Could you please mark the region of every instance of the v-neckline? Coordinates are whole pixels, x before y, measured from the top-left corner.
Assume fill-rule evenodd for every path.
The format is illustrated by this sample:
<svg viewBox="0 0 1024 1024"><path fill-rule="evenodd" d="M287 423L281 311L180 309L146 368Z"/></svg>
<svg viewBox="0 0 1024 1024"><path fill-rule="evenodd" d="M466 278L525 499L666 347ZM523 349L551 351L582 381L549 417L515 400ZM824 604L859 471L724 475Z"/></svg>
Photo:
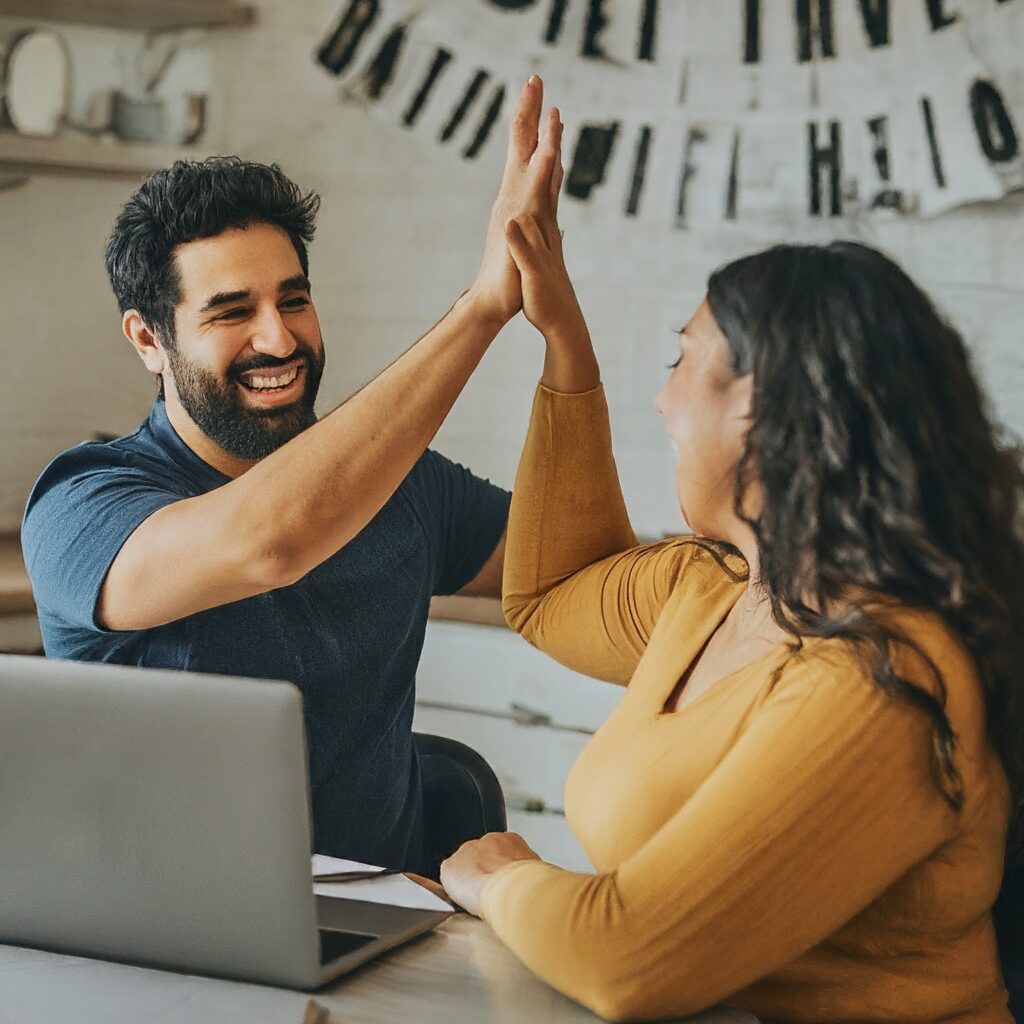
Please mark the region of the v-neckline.
<svg viewBox="0 0 1024 1024"><path fill-rule="evenodd" d="M679 674L674 674L668 689L660 689L655 711L655 719L672 719L682 714L711 694L717 693L735 677L746 672L753 666L770 657L776 658L781 650L789 646L784 642L774 644L757 657L718 678L703 691L680 707L670 710L667 706L674 693L679 682L701 656L713 637L742 596L747 591L744 587L731 601L725 602L718 615L711 619L704 619L710 628L689 635L696 638L696 643L689 645L689 657Z"/></svg>

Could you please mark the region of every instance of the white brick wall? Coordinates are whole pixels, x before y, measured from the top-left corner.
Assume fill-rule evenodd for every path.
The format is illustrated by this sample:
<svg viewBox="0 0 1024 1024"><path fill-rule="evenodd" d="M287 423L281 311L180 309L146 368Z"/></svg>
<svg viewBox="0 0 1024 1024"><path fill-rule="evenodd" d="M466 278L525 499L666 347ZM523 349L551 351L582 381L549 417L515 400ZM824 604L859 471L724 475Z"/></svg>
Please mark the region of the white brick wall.
<svg viewBox="0 0 1024 1024"><path fill-rule="evenodd" d="M266 1L256 28L210 37L216 120L231 149L282 164L298 181L321 191L325 204L313 257L313 279L330 355L321 402L327 410L370 377L435 321L472 278L502 156L499 139L473 165L393 123L374 119L339 101L334 81L313 63L311 54L340 6L339 0ZM782 238L860 237L893 253L964 329L1002 421L1024 433L1024 354L1018 325L1024 320L1024 198L1020 193L997 204L976 204L930 220L856 217L816 222L791 211L679 231L657 216L628 223L608 201L589 208L565 201L566 252L599 349L611 403L620 469L636 527L649 535L675 528L677 521L669 474L671 456L651 402L674 346L671 335L698 302L708 271L725 260ZM0 422L5 434L0 528L16 527L31 480L48 457L91 432L131 430L148 408L152 387L120 334L101 263L103 240L118 206L131 190L127 183L38 178L17 190L0 193L0 277L4 282L4 348L11 370L0 377ZM521 319L504 331L439 435L437 446L501 483L510 486L541 360L540 341ZM1020 57L1024 10L979 0L956 5L972 23L972 44L987 50L1020 127L1024 125L1024 68ZM719 103L742 84L742 70L729 70L736 26L715 0L687 0L688 36L671 44L692 53L691 88L714 71ZM772 4L766 4L764 85L802 78ZM432 13L469 20L484 0L431 0ZM590 101L573 95L573 76L561 74L562 90L552 97L567 110Z"/></svg>

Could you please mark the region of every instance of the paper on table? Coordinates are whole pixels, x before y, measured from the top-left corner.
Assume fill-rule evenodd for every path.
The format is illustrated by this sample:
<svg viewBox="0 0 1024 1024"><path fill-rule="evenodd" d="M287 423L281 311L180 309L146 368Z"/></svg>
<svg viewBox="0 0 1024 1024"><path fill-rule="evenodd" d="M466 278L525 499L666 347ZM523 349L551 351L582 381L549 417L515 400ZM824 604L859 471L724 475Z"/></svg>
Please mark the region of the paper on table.
<svg viewBox="0 0 1024 1024"><path fill-rule="evenodd" d="M452 912L452 906L426 889L398 873L380 878L339 883L314 883L313 888L316 895L340 898L434 911ZM317 854L312 856L312 871L313 875L344 871L375 870L378 866Z"/></svg>

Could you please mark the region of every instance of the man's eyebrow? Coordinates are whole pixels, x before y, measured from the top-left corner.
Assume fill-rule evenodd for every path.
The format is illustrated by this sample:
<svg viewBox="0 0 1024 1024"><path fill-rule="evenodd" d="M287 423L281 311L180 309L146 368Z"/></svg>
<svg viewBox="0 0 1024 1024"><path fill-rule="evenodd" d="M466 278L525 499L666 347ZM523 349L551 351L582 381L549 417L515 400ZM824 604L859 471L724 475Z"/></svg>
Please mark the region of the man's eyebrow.
<svg viewBox="0 0 1024 1024"><path fill-rule="evenodd" d="M237 302L242 302L251 298L251 290L236 290L234 291L216 293L209 298L199 312L206 313ZM311 285L305 274L299 273L281 281L278 287L279 295L294 290L311 291Z"/></svg>
<svg viewBox="0 0 1024 1024"><path fill-rule="evenodd" d="M311 286L309 281L305 274L299 273L282 281L279 285L279 293L283 293L294 290L298 290L311 291Z"/></svg>
<svg viewBox="0 0 1024 1024"><path fill-rule="evenodd" d="M243 301L251 298L251 292L248 290L238 290L234 291L216 293L210 297L200 311L202 314L233 303Z"/></svg>

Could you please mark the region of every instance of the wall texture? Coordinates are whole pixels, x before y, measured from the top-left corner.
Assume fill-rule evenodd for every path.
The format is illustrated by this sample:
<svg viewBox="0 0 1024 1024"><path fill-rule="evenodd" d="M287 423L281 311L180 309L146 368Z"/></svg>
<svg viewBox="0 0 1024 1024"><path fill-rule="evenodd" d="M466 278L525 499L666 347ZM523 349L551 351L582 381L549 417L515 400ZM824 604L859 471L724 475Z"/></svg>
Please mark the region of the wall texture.
<svg viewBox="0 0 1024 1024"><path fill-rule="evenodd" d="M343 100L339 86L312 58L345 3L310 0L289 3L264 1L256 27L206 40L218 116L208 145L279 163L300 182L322 192L324 207L313 255L313 283L328 345L328 367L321 393L325 411L367 380L436 320L472 278L502 159L504 124L476 161L467 161L387 117ZM634 219L623 218L619 201L563 202L567 254L604 368L624 488L638 531L652 536L679 527L670 477L671 453L651 403L674 347L673 334L699 300L708 271L726 259L777 240L856 237L887 249L925 285L967 336L1001 421L1024 432L1024 354L1019 327L1024 318L1024 197L1019 192L997 202L972 204L929 219L864 213L863 204L847 203L843 217L810 218L801 208L751 209L733 223L702 215L700 188L686 229L656 210ZM119 205L132 189L129 183L39 178L0 195L0 274L4 295L4 348L11 370L0 379L0 423L4 432L0 528L15 529L31 481L50 455L95 431L131 430L145 413L154 390L120 333L101 262L102 242ZM541 358L540 341L521 319L502 333L438 437L437 447L505 485L511 484ZM739 14L714 0L692 0L669 11L689 10L685 24L670 20L672 53L685 55L692 100L708 110L750 101L752 71L742 65L735 37ZM958 34L996 70L1014 121L1024 125L1023 8L1020 1L965 0L946 6L964 19L943 31ZM862 46L824 62L801 63L769 14L789 5L765 5L765 65L758 80L763 107L787 118L787 104L808 105L808 90L829 97L865 58ZM577 59L552 72L552 93L572 126L574 106L592 112L594 74ZM458 26L486 53L479 16L486 0L431 0L431 14ZM794 173L775 145L759 148L757 133L744 141L743 163L763 180ZM622 159L609 170L607 191L620 188L629 171ZM850 20L853 0L835 0L838 18ZM924 64L906 68L908 89ZM819 63L826 68L815 85L807 76ZM896 11L925 4L900 0ZM520 66L505 55L509 76Z"/></svg>

